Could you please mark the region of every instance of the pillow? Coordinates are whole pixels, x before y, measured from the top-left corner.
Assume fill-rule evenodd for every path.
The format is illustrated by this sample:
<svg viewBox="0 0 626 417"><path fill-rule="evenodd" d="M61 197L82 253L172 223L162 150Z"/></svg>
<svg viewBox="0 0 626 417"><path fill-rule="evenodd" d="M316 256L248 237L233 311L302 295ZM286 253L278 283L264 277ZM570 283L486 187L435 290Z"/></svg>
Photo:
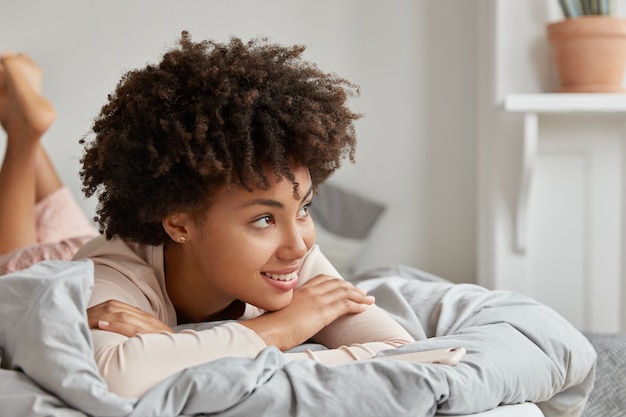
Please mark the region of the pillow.
<svg viewBox="0 0 626 417"><path fill-rule="evenodd" d="M43 388L60 398L72 407L92 415L122 416L131 413L135 400L126 399L109 392L106 383L101 377L95 364L92 341L86 318L86 308L93 286L93 264L88 259L74 262L53 260L41 262L26 269L0 277L0 348L3 354L2 367L24 373Z"/></svg>
<svg viewBox="0 0 626 417"><path fill-rule="evenodd" d="M317 194L310 209L310 213L316 225L317 237L317 243L324 254L344 278L349 279L354 273L357 260L364 248L369 234L385 209L385 205L347 190L340 186L329 183L325 183L318 187Z"/></svg>

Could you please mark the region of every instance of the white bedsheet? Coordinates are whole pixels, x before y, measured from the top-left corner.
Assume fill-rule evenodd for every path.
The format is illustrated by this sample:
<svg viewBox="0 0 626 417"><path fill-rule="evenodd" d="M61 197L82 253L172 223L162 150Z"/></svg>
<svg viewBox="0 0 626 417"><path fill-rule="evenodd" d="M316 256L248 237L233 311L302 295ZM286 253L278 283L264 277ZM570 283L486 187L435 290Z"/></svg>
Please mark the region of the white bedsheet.
<svg viewBox="0 0 626 417"><path fill-rule="evenodd" d="M533 403L523 403L521 404L500 406L494 409L484 412L474 414L470 414L456 417L544 417L544 415L538 407ZM445 417L439 414L434 417Z"/></svg>

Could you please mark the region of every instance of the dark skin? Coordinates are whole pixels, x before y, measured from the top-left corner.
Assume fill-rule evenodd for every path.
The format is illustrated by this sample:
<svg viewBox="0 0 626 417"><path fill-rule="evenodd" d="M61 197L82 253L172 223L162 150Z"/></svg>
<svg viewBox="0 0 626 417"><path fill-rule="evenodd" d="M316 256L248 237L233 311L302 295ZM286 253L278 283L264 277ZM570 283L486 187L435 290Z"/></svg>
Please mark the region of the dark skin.
<svg viewBox="0 0 626 417"><path fill-rule="evenodd" d="M91 328L97 328L122 334L128 337L134 336L138 334L157 333L164 331L174 333L172 329L160 320L146 312L122 302L115 300L109 300L88 309L88 323Z"/></svg>
<svg viewBox="0 0 626 417"><path fill-rule="evenodd" d="M132 337L138 334L144 334L164 332L174 333L174 330L152 315L144 311L117 300L109 300L88 309L88 322L90 327L122 334L128 337ZM302 287L294 291L294 298L298 298L310 300L321 285L333 285L338 284L343 285L350 284L327 276L321 276L310 281ZM230 306L214 315L207 317L205 321L234 320L242 315L244 303L236 299ZM267 323L270 328L274 328L274 314L266 313L261 320ZM308 336L298 338L299 342L292 344L294 346L307 340ZM373 297L368 300L362 300L367 303L373 303ZM188 323L184 319L181 324ZM364 297L364 293L359 294Z"/></svg>
<svg viewBox="0 0 626 417"><path fill-rule="evenodd" d="M0 170L0 228L2 235L0 242L0 254L8 253L17 249L37 243L35 220L35 204L63 186L61 181L40 142L41 138L54 121L56 113L52 105L41 93L42 79L41 69L26 55L12 52L5 52L0 55L0 124L7 135L7 146Z"/></svg>
<svg viewBox="0 0 626 417"><path fill-rule="evenodd" d="M310 197L308 192L302 200L293 198L291 184L287 181L281 181L282 186L276 186L275 191L260 191L252 194L243 190L236 192L226 190L216 195L215 202L200 227L185 216L173 215L164 221L164 227L171 234L183 231L190 238L188 243L167 245L164 252L166 260L166 280L168 284L168 294L176 310L179 323L187 323L240 318L243 306L239 297L268 311L261 316L240 323L253 330L268 344L286 350L307 340L336 319L346 314L363 312L375 300L348 282L326 275L319 275L293 291L272 293L255 270L260 266L254 258L259 256L263 264L269 256L269 265L295 261L305 255L314 240L314 230L305 208ZM107 310L101 312L107 322L117 324L118 320L124 321L115 330L112 326L101 328L131 336L137 333L169 330L133 308L117 303L110 303ZM278 241L268 240L265 233L258 234L266 226L265 219L254 221L252 227L246 223L250 213L263 212L274 212L270 228L284 226L286 235L271 233ZM299 166L294 172L304 186L310 190L310 180L307 169ZM200 263L190 268L188 258L199 252ZM232 239L237 243L232 250L225 243ZM207 260L206 254L216 255L216 261ZM189 244L196 242L197 250ZM202 273L196 278L192 278L197 272ZM265 208L264 204L270 204L272 208ZM232 265L240 266L234 271ZM182 291L176 290L179 283Z"/></svg>

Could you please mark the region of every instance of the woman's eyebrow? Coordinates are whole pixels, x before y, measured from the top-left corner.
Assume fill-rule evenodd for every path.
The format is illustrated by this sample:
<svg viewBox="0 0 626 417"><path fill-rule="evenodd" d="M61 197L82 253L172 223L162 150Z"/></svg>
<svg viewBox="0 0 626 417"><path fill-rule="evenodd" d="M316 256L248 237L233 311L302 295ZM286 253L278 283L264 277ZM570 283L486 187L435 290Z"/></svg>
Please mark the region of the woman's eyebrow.
<svg viewBox="0 0 626 417"><path fill-rule="evenodd" d="M308 196L311 196L313 192L313 186L311 186L307 192L303 197L301 200L302 201L304 201L310 197Z"/></svg>
<svg viewBox="0 0 626 417"><path fill-rule="evenodd" d="M284 208L284 204L277 200L266 198L260 198L254 199L249 201L242 205L242 208L251 206L256 205L260 205L277 208ZM313 186L311 186L307 192L300 201L306 201L313 192Z"/></svg>
<svg viewBox="0 0 626 417"><path fill-rule="evenodd" d="M259 198L258 199L254 199L249 201L242 205L242 208L248 207L256 205L260 205L279 208L284 208L284 205L279 201L273 199L269 199Z"/></svg>

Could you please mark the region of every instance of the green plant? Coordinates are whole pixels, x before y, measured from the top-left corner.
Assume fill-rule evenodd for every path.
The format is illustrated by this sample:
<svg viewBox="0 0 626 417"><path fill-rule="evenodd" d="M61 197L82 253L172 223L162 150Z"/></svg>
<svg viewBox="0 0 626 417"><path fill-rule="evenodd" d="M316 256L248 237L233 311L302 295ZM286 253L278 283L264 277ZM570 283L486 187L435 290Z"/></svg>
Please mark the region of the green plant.
<svg viewBox="0 0 626 417"><path fill-rule="evenodd" d="M559 0L561 8L566 18L573 18L590 15L611 15L611 0Z"/></svg>

